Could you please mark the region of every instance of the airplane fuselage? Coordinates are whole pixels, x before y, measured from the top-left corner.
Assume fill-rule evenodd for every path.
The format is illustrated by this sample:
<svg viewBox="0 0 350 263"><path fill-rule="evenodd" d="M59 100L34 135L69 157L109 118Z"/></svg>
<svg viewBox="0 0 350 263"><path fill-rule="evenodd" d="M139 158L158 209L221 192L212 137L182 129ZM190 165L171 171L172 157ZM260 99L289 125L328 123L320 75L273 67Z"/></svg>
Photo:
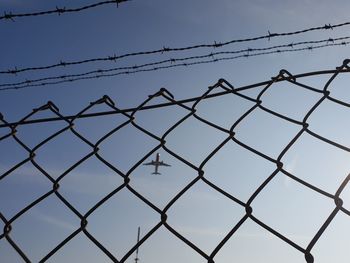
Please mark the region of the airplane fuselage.
<svg viewBox="0 0 350 263"><path fill-rule="evenodd" d="M155 175L162 174L158 172L159 166L170 166L170 165L165 163L162 161L160 161L160 154L158 153L157 152L155 160L152 160L152 161L148 163L144 163L144 165L153 165L155 167L155 171L151 174L157 174Z"/></svg>
<svg viewBox="0 0 350 263"><path fill-rule="evenodd" d="M156 155L156 160L154 162L155 168L155 172L151 174L156 174L156 175L160 174L158 171L159 165L161 164L160 161L160 155L158 152Z"/></svg>

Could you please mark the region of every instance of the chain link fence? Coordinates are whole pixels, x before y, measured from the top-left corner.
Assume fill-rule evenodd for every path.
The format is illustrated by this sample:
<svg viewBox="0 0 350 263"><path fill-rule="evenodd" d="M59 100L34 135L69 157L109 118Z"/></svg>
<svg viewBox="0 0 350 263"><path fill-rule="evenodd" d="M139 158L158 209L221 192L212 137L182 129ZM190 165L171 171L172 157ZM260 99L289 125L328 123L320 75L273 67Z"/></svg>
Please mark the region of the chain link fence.
<svg viewBox="0 0 350 263"><path fill-rule="evenodd" d="M328 227L339 214L350 215L350 211L345 207L341 194L347 186L350 176L344 175L335 192L330 192L292 173L282 161L284 157L303 135L307 134L322 143L349 153L350 148L320 134L309 126L310 118L318 108L326 102L346 108L350 106L348 102L332 96L331 89L333 81L340 75L345 75L350 71L348 66L349 60L345 60L343 64L335 70L305 73L295 76L282 69L279 74L268 81L247 86L236 88L224 79L220 80L199 97L182 100L176 100L172 94L164 88L149 97L137 107L130 109L119 109L109 96L105 96L91 103L75 115L67 116L61 114L57 106L51 102L37 108L17 122L13 123L8 122L5 116L1 116L0 148L10 152L4 145L11 138L26 157L13 165L6 166L0 177L0 186L22 167L28 164L35 168L42 177L49 182L50 187L46 192L11 215L4 211L0 211L0 218L4 227L0 237L0 243L6 242L8 250L14 250L24 262L36 261L25 251L29 250L16 240L16 223L29 212L48 198L55 198L59 203L72 212L81 224L75 225L73 231L48 251L45 251L45 256L40 258L40 262L54 261L53 256L74 240L77 235L83 235L106 256L113 262L143 261L142 254L134 260L133 255L162 227L206 262L216 262L216 256L249 220L304 256L306 263L317 262L313 254L313 249ZM322 198L334 201L333 209L315 233L307 242L306 246L301 245L257 216L253 202L276 178L282 175L307 190L314 192ZM200 246L191 241L170 223L169 210L191 189L200 183L204 183L209 188L231 203L242 208L243 216L231 226L229 230L213 250L209 253ZM127 191L158 215L159 220L150 230L142 234L140 240L122 256L117 258L116 254L105 246L102 240L89 230L90 217L122 191ZM230 142L252 153L257 160L272 164L275 168L253 192L247 200L243 200L206 177L206 164L222 150ZM196 175L162 207L151 200L132 185L135 171L148 161L159 151L163 151L192 171ZM68 177L80 166L89 161L93 157L123 181L118 185L114 185L111 191L84 212L75 206L61 191L64 186L63 180ZM240 125L256 111L262 111L272 117L296 127L297 131L279 153L276 158L236 137ZM167 140L182 125L189 119L193 119L225 136L199 164L180 154L167 144ZM108 143L112 137L126 127L134 129L146 136L156 144L126 171L117 166L100 153L101 144ZM263 97L276 83L286 83L317 95L318 99L307 111L301 120L295 119L274 110L265 105ZM57 176L37 160L50 142L57 140L63 133L70 133L90 150ZM211 98L229 97L230 96L249 102L251 107L232 122L229 128L220 125L216 122L203 117L198 109L201 103ZM149 111L153 109L164 109L171 106L181 109L185 114L160 135L138 123L136 115L141 112ZM81 119L93 121L106 115L122 117L123 121L101 137L95 142L75 127L76 122ZM34 146L29 146L17 133L26 125L48 124L58 122L65 123L64 127L56 130ZM328 81L321 89L304 84L300 80L309 76L319 77L322 75L329 76ZM94 108L102 105L109 107L109 111L89 112ZM43 112L50 112L55 117L37 118ZM127 149L116 148L116 155L123 155ZM250 96L243 92L257 91L257 96ZM161 98L167 102L155 104L149 104ZM1 208L10 200L3 197ZM66 151L70 151L69 142L63 146ZM164 173L174 167L164 168ZM118 215L124 211L112 211ZM163 120L155 120L155 125ZM255 132L259 134L259 124ZM254 162L247 165L255 166ZM271 140L269 144L277 143ZM14 194L21 195L21 191ZM202 141L210 138L201 138ZM300 107L296 102L295 107ZM107 230L113 232L113 228Z"/></svg>

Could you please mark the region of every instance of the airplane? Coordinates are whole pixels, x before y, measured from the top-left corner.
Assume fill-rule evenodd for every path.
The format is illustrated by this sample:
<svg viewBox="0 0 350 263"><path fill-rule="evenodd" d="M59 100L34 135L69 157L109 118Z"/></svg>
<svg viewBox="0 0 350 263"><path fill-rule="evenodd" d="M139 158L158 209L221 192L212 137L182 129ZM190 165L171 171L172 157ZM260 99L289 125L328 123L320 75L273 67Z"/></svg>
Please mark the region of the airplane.
<svg viewBox="0 0 350 263"><path fill-rule="evenodd" d="M158 153L156 154L156 158L155 162L153 159L152 161L148 163L144 163L143 165L154 165L155 167L155 172L151 173L154 174L159 175L162 174L158 172L159 165L160 166L168 166L168 167L172 165L167 164L162 161L160 161L160 154Z"/></svg>

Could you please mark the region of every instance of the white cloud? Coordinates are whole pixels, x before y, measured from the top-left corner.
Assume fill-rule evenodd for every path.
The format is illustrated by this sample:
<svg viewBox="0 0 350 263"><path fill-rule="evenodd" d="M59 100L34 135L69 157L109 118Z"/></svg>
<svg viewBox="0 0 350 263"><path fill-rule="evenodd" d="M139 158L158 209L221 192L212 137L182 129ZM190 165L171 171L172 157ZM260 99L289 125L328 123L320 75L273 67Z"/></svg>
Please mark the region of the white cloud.
<svg viewBox="0 0 350 263"><path fill-rule="evenodd" d="M61 228L73 231L77 229L79 227L74 225L66 221L64 221L55 217L50 216L46 214L42 213L38 211L34 211L30 214L32 215L37 219L45 223Z"/></svg>
<svg viewBox="0 0 350 263"><path fill-rule="evenodd" d="M274 235L271 233L264 231L258 231L260 232L252 233L242 233L238 232L234 234L234 236L242 238L264 240L270 240L278 237ZM307 235L303 235L292 233L285 233L284 236L298 243L306 242L311 240L313 238L312 237Z"/></svg>

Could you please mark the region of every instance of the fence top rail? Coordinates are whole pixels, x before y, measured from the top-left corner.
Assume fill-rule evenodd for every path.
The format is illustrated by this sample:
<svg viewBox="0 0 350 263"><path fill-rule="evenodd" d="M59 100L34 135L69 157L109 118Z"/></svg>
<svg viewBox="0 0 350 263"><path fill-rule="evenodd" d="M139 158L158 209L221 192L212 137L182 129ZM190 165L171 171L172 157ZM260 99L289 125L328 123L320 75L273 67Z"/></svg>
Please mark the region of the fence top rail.
<svg viewBox="0 0 350 263"><path fill-rule="evenodd" d="M312 76L320 75L333 74L337 72L340 73L350 73L350 68L346 67L340 70L339 69L327 70L315 71L282 77L273 81L278 82ZM39 123L52 122L56 121L60 121L63 119L59 117L52 117L50 118L43 118L16 122L0 123L0 128L6 128L6 127ZM136 110L136 108L125 108L125 109L105 111L98 112L94 113L90 113L79 115L78 118L86 118L102 116L124 113L128 113L132 112ZM267 85L272 81L268 80L266 81L260 82L252 84L239 87L234 89L237 92L255 88ZM145 110L165 107L172 106L176 104L176 102L168 102L166 103L162 103L151 105L145 105L137 110ZM197 97L187 98L188 99L177 100L177 103L185 104L197 101L201 97ZM204 99L216 97L231 93L231 91L223 91L212 94L208 94ZM68 120L78 117L75 115L68 115L64 117Z"/></svg>

